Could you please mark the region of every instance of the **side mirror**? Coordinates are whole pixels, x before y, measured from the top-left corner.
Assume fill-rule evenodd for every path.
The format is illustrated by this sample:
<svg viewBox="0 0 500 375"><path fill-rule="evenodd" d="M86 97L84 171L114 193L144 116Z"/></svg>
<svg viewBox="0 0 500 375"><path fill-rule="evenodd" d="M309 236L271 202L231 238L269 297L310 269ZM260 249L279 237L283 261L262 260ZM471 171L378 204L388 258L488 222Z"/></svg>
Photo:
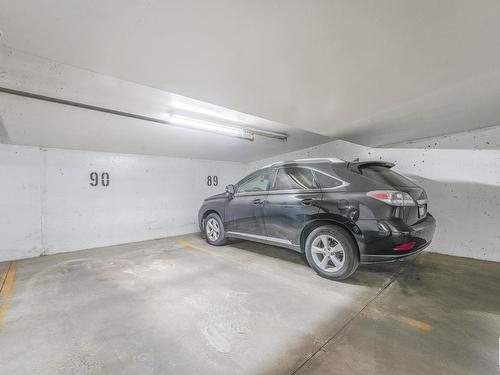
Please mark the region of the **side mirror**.
<svg viewBox="0 0 500 375"><path fill-rule="evenodd" d="M235 190L234 185L231 184L226 186L226 192L231 196L233 196L235 194Z"/></svg>

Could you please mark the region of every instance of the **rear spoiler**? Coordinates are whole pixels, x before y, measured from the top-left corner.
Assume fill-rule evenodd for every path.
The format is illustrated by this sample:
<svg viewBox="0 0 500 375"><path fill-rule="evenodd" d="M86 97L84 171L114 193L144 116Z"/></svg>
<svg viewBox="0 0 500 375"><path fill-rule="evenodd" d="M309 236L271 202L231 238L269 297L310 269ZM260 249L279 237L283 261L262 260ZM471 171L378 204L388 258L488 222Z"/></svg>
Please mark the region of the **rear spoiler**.
<svg viewBox="0 0 500 375"><path fill-rule="evenodd" d="M365 167L374 166L379 166L384 167L391 168L395 166L395 164L393 163L382 161L366 161L364 162L350 162L347 164L347 168L353 170L354 172L361 173L361 169Z"/></svg>

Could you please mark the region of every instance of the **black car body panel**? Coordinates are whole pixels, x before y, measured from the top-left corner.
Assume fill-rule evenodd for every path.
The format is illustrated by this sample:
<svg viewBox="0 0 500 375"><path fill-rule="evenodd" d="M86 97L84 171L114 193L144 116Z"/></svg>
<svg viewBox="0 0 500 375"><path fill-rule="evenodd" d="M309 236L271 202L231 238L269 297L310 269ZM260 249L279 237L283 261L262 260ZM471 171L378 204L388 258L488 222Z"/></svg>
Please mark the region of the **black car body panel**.
<svg viewBox="0 0 500 375"><path fill-rule="evenodd" d="M254 172L236 184L234 194L226 193L206 198L199 212L199 225L203 232L204 217L215 211L221 218L227 236L276 245L303 252L306 235L317 226L331 224L341 226L351 234L357 245L361 263L369 263L393 260L417 253L430 244L436 227L435 219L427 211L427 196L423 189L404 177L390 170L394 164L380 161L353 163L324 159L320 160L307 160L277 163ZM393 206L368 196L367 191L401 191L409 194L414 202L411 206ZM396 245L414 241L413 248L406 250L395 250Z"/></svg>

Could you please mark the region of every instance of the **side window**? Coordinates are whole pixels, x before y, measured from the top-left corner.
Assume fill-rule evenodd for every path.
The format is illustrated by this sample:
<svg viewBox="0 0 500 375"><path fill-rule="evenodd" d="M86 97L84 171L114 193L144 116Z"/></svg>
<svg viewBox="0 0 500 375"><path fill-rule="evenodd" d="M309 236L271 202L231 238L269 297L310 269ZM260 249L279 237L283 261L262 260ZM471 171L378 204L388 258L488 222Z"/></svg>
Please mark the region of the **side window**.
<svg viewBox="0 0 500 375"><path fill-rule="evenodd" d="M315 182L313 172L307 168L303 168L292 167L288 168L281 168L278 170L273 190L309 190L318 188Z"/></svg>
<svg viewBox="0 0 500 375"><path fill-rule="evenodd" d="M316 179L320 187L325 189L330 188L334 188L339 186L343 184L344 183L340 180L334 177L327 174L316 171Z"/></svg>
<svg viewBox="0 0 500 375"><path fill-rule="evenodd" d="M268 187L272 174L269 172L259 174L255 175L244 181L238 186L237 193L252 192L257 192L266 191Z"/></svg>

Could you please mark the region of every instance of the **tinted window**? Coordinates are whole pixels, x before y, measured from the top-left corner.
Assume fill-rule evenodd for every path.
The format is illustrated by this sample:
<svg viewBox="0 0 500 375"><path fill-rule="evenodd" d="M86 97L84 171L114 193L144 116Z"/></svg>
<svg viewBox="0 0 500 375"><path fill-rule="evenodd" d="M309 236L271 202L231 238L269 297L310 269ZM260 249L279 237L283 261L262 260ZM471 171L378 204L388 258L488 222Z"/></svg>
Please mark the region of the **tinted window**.
<svg viewBox="0 0 500 375"><path fill-rule="evenodd" d="M304 168L300 168L292 167L290 168L280 168L277 174L276 179L273 190L294 190L298 189L303 190L317 189L317 186L315 182L313 173L310 169Z"/></svg>
<svg viewBox="0 0 500 375"><path fill-rule="evenodd" d="M257 174L247 179L241 183L238 187L237 191L238 193L249 192L255 192L266 191L270 181L271 172L265 172L263 173Z"/></svg>
<svg viewBox="0 0 500 375"><path fill-rule="evenodd" d="M318 183L321 188L332 188L340 186L343 182L340 180L329 175L317 171L316 174L316 179Z"/></svg>
<svg viewBox="0 0 500 375"><path fill-rule="evenodd" d="M361 173L365 176L376 181L393 186L411 187L416 185L410 180L386 167L378 166L369 166L361 169Z"/></svg>

